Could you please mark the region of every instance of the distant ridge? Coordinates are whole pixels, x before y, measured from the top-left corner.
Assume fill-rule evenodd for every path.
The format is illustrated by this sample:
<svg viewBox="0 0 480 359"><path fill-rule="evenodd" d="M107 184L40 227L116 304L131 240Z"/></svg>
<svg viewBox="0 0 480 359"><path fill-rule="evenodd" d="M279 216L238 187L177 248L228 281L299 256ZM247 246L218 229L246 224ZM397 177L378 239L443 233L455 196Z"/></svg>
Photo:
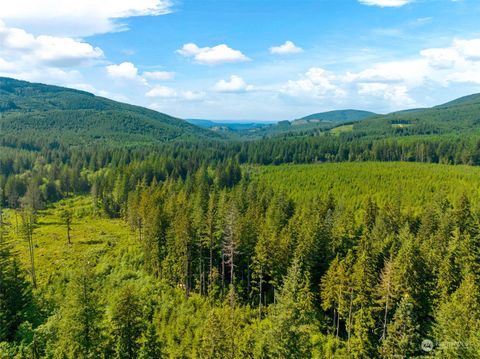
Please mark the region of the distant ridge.
<svg viewBox="0 0 480 359"><path fill-rule="evenodd" d="M193 125L183 120L145 108L118 102L83 91L67 88L17 80L10 78L0 77L0 140L7 138L14 141L17 139L28 140L33 143L41 141L70 144L91 143L91 141L105 141L122 144L162 142L188 138L218 138L217 134Z"/></svg>
<svg viewBox="0 0 480 359"><path fill-rule="evenodd" d="M294 121L311 121L313 120L325 122L353 122L360 121L366 118L377 115L376 113L360 110L348 109L346 110L338 110L319 113L312 114L299 119Z"/></svg>

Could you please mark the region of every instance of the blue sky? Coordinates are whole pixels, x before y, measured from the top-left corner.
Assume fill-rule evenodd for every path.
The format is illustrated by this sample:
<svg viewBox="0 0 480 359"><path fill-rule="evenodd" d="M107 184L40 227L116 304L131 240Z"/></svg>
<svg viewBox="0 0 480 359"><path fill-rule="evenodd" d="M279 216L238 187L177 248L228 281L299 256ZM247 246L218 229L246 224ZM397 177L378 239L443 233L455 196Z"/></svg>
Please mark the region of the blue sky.
<svg viewBox="0 0 480 359"><path fill-rule="evenodd" d="M347 108L355 108L381 112L435 105L457 97L480 91L480 2L476 0L164 0L42 0L17 0L0 3L0 75L78 88L118 100L149 107L182 118L201 118L231 120L274 120L293 119L315 112Z"/></svg>

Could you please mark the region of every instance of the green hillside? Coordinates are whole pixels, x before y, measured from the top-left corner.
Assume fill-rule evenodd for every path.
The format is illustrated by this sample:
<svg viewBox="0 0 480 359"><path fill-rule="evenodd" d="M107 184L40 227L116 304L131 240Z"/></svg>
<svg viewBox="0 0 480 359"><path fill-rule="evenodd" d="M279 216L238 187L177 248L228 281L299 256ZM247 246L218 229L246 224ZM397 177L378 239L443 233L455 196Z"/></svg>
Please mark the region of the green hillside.
<svg viewBox="0 0 480 359"><path fill-rule="evenodd" d="M360 121L366 118L377 115L376 113L360 110L356 110L349 109L345 110L338 110L332 111L313 114L302 118L295 121L310 121L315 120L325 122L353 122Z"/></svg>
<svg viewBox="0 0 480 359"><path fill-rule="evenodd" d="M0 78L0 114L1 140L16 141L20 140L32 143L47 142L57 142L69 144L91 143L92 140L119 143L151 143L169 141L176 139L186 139L190 137L201 138L214 138L219 136L211 132L197 127L184 121L149 109L117 102L85 92L61 87L32 83L6 78Z"/></svg>
<svg viewBox="0 0 480 359"><path fill-rule="evenodd" d="M373 117L360 122L354 125L354 132L366 135L380 135L384 136L397 135L434 135L473 134L478 133L480 122L480 94L474 94L437 106L431 108L397 112L386 115Z"/></svg>

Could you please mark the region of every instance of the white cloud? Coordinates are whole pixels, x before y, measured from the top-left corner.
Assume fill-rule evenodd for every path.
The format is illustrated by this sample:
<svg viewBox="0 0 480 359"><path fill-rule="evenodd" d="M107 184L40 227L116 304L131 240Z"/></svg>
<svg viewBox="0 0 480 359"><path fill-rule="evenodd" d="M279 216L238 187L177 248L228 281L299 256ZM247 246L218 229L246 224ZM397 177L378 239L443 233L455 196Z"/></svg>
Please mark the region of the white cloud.
<svg viewBox="0 0 480 359"><path fill-rule="evenodd" d="M476 61L480 61L480 39L473 39L471 40L455 40L453 45L460 55L464 57L467 60Z"/></svg>
<svg viewBox="0 0 480 359"><path fill-rule="evenodd" d="M286 84L280 88L280 92L294 97L303 97L321 99L327 97L334 97L336 98L345 96L346 92L335 84L337 77L332 73L320 68L310 68L300 80L291 80Z"/></svg>
<svg viewBox="0 0 480 359"><path fill-rule="evenodd" d="M457 62L461 60L461 58L456 50L452 48L432 48L428 49L425 49L420 52L421 56L427 59L430 66L440 69L448 69L454 67Z"/></svg>
<svg viewBox="0 0 480 359"><path fill-rule="evenodd" d="M400 7L412 2L414 0L359 0L360 3L366 5L370 6L389 7Z"/></svg>
<svg viewBox="0 0 480 359"><path fill-rule="evenodd" d="M156 86L146 93L146 96L149 97L169 98L173 98L178 97L178 92L174 89L170 87L164 86L159 86L161 85L157 86Z"/></svg>
<svg viewBox="0 0 480 359"><path fill-rule="evenodd" d="M144 95L147 97L165 99L172 99L192 101L196 101L204 99L206 95L204 92L200 92L188 91L177 90L171 87L158 85L155 86Z"/></svg>
<svg viewBox="0 0 480 359"><path fill-rule="evenodd" d="M212 47L207 47L199 48L196 44L192 43L184 44L182 48L176 52L185 57L190 57L194 59L197 63L211 65L216 65L226 63L242 62L250 60L243 53L238 50L235 50L224 44L222 44Z"/></svg>
<svg viewBox="0 0 480 359"><path fill-rule="evenodd" d="M230 93L239 93L248 91L254 88L250 85L249 85L240 77L236 75L232 75L229 80L221 80L217 82L214 86L213 90L217 92Z"/></svg>
<svg viewBox="0 0 480 359"><path fill-rule="evenodd" d="M171 0L47 0L18 0L10 1L0 1L0 19L5 21L11 26L16 26L37 34L43 34L82 37L126 29L126 25L122 24L119 20L135 16L153 16L165 14L171 11L172 4Z"/></svg>
<svg viewBox="0 0 480 359"><path fill-rule="evenodd" d="M112 65L106 66L107 73L112 77L116 78L131 79L129 80L137 79L138 75L138 70L136 66L132 63L130 62L123 62L123 63L116 65Z"/></svg>
<svg viewBox="0 0 480 359"><path fill-rule="evenodd" d="M24 80L63 84L67 82L78 82L81 78L81 74L76 68L95 64L103 61L104 55L101 49L83 41L70 38L44 35L36 36L22 29L8 27L0 20L0 71L1 76L13 77Z"/></svg>
<svg viewBox="0 0 480 359"><path fill-rule="evenodd" d="M144 72L141 74L137 67L133 63L129 62L122 62L124 63L109 65L105 67L108 75L113 78L135 82L139 83L145 86L149 86L148 80L157 81L161 81L170 80L174 78L175 74L174 72L158 71L150 72Z"/></svg>
<svg viewBox="0 0 480 359"><path fill-rule="evenodd" d="M2 70L0 67L0 76L11 77L18 79L29 81L46 83L53 84L63 85L67 83L72 82L80 81L82 76L79 71L73 70L65 70L57 68L20 68L16 66L15 67Z"/></svg>
<svg viewBox="0 0 480 359"><path fill-rule="evenodd" d="M279 46L275 46L270 48L270 53L283 55L284 54L292 54L304 52L302 48L298 47L291 41L286 41L285 43Z"/></svg>
<svg viewBox="0 0 480 359"><path fill-rule="evenodd" d="M175 75L176 75L175 72L159 71L155 71L153 72L143 72L143 77L149 80L158 81L165 81L174 79Z"/></svg>
<svg viewBox="0 0 480 359"><path fill-rule="evenodd" d="M380 99L388 104L393 107L402 109L414 107L416 106L416 102L409 96L407 87L403 85L396 85L381 83L360 83L358 86L358 94L362 95L366 95L368 97L375 97Z"/></svg>
<svg viewBox="0 0 480 359"><path fill-rule="evenodd" d="M205 92L186 91L184 91L180 93L180 97L185 100L190 101L197 101L205 99L206 95Z"/></svg>
<svg viewBox="0 0 480 359"><path fill-rule="evenodd" d="M429 65L434 71L432 71L432 79L446 86L450 83L469 83L480 84L480 76L477 74L480 73L480 39L473 39L469 40L461 39L455 39L450 47L426 49L421 51L421 55L427 60Z"/></svg>
<svg viewBox="0 0 480 359"><path fill-rule="evenodd" d="M412 86L422 84L430 71L428 64L428 62L423 59L417 59L413 60L394 61L375 64L371 67L357 73L352 73L348 72L343 79L347 82L361 82L366 83L371 82L380 83L406 83Z"/></svg>
<svg viewBox="0 0 480 359"><path fill-rule="evenodd" d="M71 67L81 65L94 60L102 59L104 55L102 50L85 42L64 37L44 36L46 35L35 36L21 29L15 28L8 28L5 24L0 21L0 55L4 60L13 62L19 67L24 63L48 66L65 67Z"/></svg>

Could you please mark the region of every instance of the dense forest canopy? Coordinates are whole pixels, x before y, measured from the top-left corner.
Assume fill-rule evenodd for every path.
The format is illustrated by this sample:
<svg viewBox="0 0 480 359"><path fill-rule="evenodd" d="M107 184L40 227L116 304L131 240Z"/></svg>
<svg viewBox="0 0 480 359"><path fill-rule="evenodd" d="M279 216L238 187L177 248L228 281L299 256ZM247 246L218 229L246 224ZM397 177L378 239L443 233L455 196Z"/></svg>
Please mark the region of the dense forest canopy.
<svg viewBox="0 0 480 359"><path fill-rule="evenodd" d="M332 127L290 131L261 138L231 138L146 109L121 104L80 91L0 79L0 358L388 358L401 357L476 358L480 356L480 271L479 234L480 217L479 184L480 142L475 135L478 95L434 108L370 117L333 132Z"/></svg>

